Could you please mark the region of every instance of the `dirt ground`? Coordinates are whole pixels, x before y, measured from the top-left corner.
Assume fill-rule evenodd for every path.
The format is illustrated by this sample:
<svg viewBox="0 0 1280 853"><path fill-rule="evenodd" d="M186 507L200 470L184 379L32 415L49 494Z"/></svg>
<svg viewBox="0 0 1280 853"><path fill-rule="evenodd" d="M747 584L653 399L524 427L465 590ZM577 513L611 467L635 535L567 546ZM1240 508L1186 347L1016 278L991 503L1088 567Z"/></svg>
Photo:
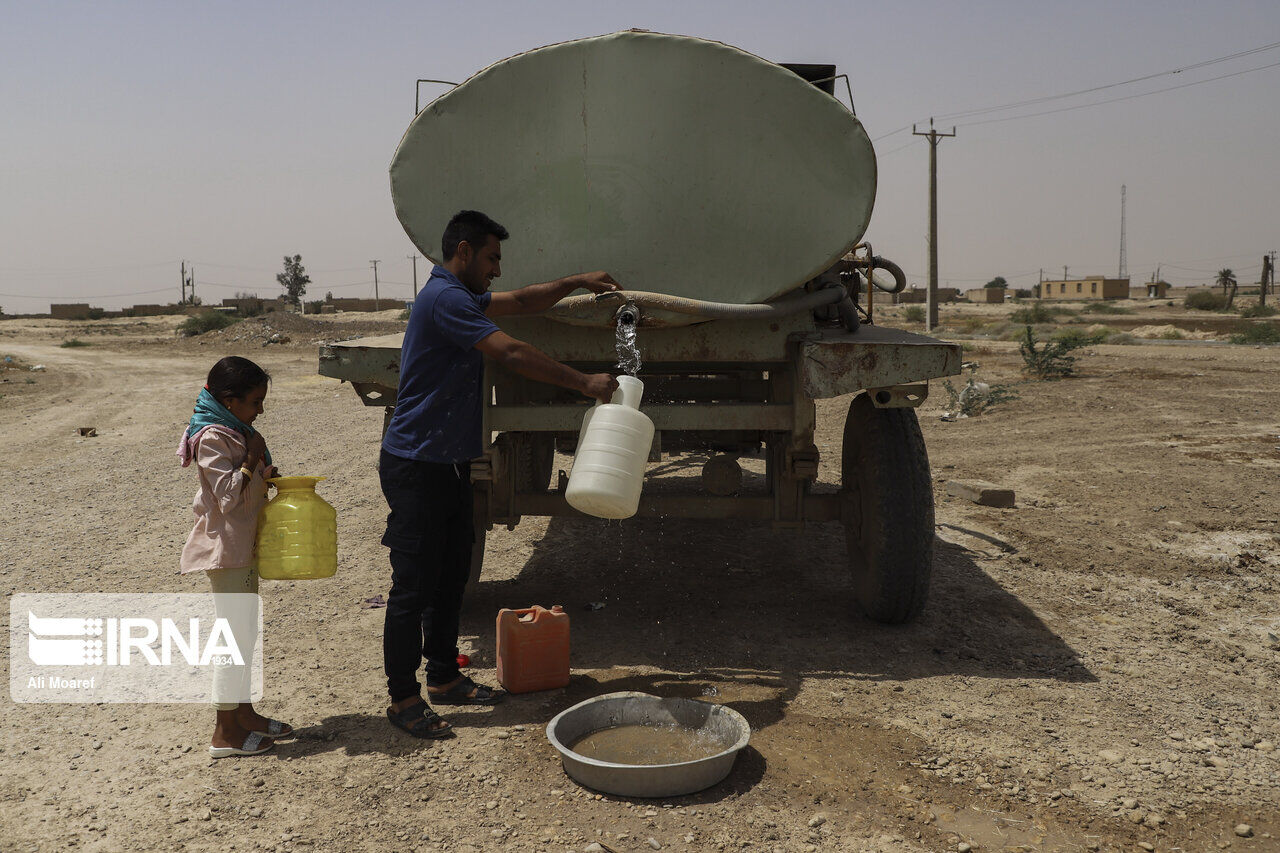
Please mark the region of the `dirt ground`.
<svg viewBox="0 0 1280 853"><path fill-rule="evenodd" d="M320 491L339 510L339 574L328 582L264 582L266 694L260 708L300 729L265 757L211 761L205 754L214 714L196 705L4 705L0 725L0 848L7 850L545 851L640 850L877 851L1280 850L1280 586L1280 348L1189 343L1091 347L1071 380L1037 383L1021 377L1015 342L968 341L980 380L1011 385L1019 395L978 417L944 423L940 386L919 411L935 478L939 543L929 604L918 623L890 629L860 617L850 589L842 528L825 523L791 535L761 525L664 520L618 523L535 519L490 532L483 578L469 593L462 634L477 679L493 683L494 616L500 607L563 604L573 618L573 683L565 690L514 697L496 708L449 711L459 736L439 743L408 740L386 722L380 641L383 612L362 603L389 587L387 556L379 541L386 512L375 470L382 410L363 407L350 388L316 375L316 326L290 332L290 342L263 346L263 335L175 340L173 318L84 322L0 320L0 578L5 592L206 592L203 578L175 574L196 479L173 455L204 373L217 357L236 352L261 362L275 376L260 425L284 472L328 475ZM543 728L555 712L595 694L627 688L727 703L751 721L752 740L726 781L702 793L665 801L629 800L584 791L565 776ZM845 398L819 403L820 489L837 487ZM946 479L983 478L1017 490L1017 508L996 510L946 496ZM377 334L397 316L319 318L335 334ZM1005 306L947 307L943 320L990 313ZM696 476L696 460L666 460L665 469Z"/></svg>

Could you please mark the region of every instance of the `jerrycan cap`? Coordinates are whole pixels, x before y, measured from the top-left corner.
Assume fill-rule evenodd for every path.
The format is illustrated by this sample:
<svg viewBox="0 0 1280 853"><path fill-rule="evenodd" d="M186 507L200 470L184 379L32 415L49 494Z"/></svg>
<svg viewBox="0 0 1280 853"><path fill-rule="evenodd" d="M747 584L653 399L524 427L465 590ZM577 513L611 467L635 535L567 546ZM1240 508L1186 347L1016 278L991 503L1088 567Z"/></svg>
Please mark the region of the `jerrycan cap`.
<svg viewBox="0 0 1280 853"><path fill-rule="evenodd" d="M266 482L276 486L278 490L282 491L300 489L313 489L318 482L327 479L327 477L306 475L307 476L291 476L268 478Z"/></svg>

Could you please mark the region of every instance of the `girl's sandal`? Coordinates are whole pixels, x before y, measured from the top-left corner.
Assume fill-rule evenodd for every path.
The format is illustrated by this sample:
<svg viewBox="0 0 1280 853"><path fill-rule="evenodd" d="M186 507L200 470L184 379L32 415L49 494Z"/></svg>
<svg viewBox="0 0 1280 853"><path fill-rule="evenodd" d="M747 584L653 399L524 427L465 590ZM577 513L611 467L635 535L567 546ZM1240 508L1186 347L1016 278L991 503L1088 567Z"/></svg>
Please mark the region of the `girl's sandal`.
<svg viewBox="0 0 1280 853"><path fill-rule="evenodd" d="M252 730L254 734L274 739L289 738L295 734L294 727L275 719L269 719L267 726L265 731Z"/></svg>
<svg viewBox="0 0 1280 853"><path fill-rule="evenodd" d="M274 744L272 740L267 740L259 733L253 732L247 735L241 747L219 747L209 746L209 753L211 758L218 759L235 756L249 756L261 754L271 749ZM261 744L266 740L265 745Z"/></svg>
<svg viewBox="0 0 1280 853"><path fill-rule="evenodd" d="M405 708L397 712L391 708L387 708L387 716L392 724L414 737L424 739L437 739L454 736L452 725L445 721L424 701ZM434 725L438 721L444 725Z"/></svg>

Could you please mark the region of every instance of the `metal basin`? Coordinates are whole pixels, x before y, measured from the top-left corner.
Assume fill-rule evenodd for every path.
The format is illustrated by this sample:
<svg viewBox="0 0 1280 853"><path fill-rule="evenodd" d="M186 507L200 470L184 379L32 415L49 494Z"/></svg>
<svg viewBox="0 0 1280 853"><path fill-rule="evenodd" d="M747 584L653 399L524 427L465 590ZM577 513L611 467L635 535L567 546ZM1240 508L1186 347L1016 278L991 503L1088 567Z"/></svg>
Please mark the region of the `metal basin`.
<svg viewBox="0 0 1280 853"><path fill-rule="evenodd" d="M547 728L547 737L560 753L566 773L580 784L599 791L630 797L667 797L692 793L712 786L728 776L738 752L749 742L750 726L741 714L725 706L684 698L662 698L639 692L617 692L596 697L570 707L552 719ZM588 735L603 729L629 725L678 726L693 730L724 745L721 751L702 759L666 764L624 764L598 760L573 752L569 747Z"/></svg>

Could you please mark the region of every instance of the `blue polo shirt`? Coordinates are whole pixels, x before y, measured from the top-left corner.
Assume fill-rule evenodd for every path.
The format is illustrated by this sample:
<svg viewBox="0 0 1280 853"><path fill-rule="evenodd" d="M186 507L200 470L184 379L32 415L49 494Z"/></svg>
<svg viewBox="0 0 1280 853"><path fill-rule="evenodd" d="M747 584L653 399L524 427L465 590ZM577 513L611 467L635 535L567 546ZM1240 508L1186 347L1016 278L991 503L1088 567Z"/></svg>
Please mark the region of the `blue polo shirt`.
<svg viewBox="0 0 1280 853"><path fill-rule="evenodd" d="M478 457L481 452L481 394L483 378L483 357L474 345L499 328L484 313L491 300L491 293L474 294L446 269L437 264L413 304L402 347L398 395L393 416L383 439L382 448L399 457L435 463L459 463Z"/></svg>

